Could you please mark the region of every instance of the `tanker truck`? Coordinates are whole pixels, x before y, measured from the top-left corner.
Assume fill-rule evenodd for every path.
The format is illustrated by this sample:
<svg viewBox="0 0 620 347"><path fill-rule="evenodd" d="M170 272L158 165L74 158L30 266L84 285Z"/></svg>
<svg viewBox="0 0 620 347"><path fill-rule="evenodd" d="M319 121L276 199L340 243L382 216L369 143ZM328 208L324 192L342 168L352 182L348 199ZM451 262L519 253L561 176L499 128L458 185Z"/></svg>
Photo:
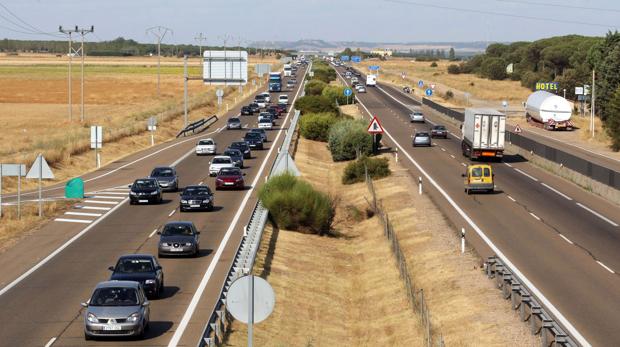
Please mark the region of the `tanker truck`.
<svg viewBox="0 0 620 347"><path fill-rule="evenodd" d="M572 108L570 103L562 97L545 91L536 91L529 96L525 104L525 108L527 121L535 125L539 125L548 130L557 130L562 129L569 130L573 130L573 124L570 120L572 113Z"/></svg>

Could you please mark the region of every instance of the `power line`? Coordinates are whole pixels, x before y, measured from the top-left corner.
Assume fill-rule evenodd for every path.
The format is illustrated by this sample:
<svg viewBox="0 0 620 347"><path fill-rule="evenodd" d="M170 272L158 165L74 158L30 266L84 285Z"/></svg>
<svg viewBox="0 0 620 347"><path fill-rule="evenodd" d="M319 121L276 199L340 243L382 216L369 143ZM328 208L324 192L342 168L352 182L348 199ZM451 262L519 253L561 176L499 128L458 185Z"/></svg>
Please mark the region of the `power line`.
<svg viewBox="0 0 620 347"><path fill-rule="evenodd" d="M61 36L53 33L46 32L30 24L22 19L13 12L6 6L0 2L0 7L4 9L10 15L18 21L24 24L18 23L11 19L0 13L0 17L7 21L9 23L21 29L21 30L18 30L3 26L3 28L11 31L20 33L24 34L37 35L43 35L55 37L59 37ZM22 30L26 31L20 31Z"/></svg>
<svg viewBox="0 0 620 347"><path fill-rule="evenodd" d="M513 14L498 12L465 8L461 8L430 4L417 2L397 0L384 0L385 2L389 2L401 4L440 9L481 14L499 16L517 18L559 23L592 26L607 28L617 28L617 25L612 25L579 21L555 19L546 17L538 17Z"/></svg>
<svg viewBox="0 0 620 347"><path fill-rule="evenodd" d="M620 9L594 7L592 7L569 5L561 3L548 2L544 3L539 3L530 1L512 0L494 0L498 2L511 3L533 5L537 6L552 7L556 8L558 7L571 9L588 10L594 11L611 12L620 12Z"/></svg>

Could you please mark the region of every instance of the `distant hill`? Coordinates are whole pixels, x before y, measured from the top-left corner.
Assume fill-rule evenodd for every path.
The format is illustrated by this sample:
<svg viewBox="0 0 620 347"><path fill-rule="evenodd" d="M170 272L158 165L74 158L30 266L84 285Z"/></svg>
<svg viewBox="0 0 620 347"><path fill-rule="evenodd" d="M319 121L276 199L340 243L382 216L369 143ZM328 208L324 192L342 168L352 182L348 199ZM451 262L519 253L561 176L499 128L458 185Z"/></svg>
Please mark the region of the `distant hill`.
<svg viewBox="0 0 620 347"><path fill-rule="evenodd" d="M483 52L489 44L488 42L408 42L404 43L392 42L375 42L353 41L328 41L316 39L305 39L294 41L260 41L252 42L250 46L259 48L263 47L274 48L278 48L288 50L314 50L327 52L328 51L341 51L348 47L354 50L358 48L367 51L379 48L386 48L401 51L435 49L448 49L453 48L457 51L468 52Z"/></svg>

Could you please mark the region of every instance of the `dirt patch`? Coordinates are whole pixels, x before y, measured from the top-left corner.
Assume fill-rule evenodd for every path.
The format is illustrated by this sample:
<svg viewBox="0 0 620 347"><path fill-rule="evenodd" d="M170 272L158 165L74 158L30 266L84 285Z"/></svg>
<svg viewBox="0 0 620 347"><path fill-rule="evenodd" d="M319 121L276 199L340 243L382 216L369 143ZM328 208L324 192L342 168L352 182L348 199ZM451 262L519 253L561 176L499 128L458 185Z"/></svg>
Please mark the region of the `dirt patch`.
<svg viewBox="0 0 620 347"><path fill-rule="evenodd" d="M364 116L357 105L358 104L351 104L353 105L348 105L340 106L340 112L347 115L351 116L356 119L363 119Z"/></svg>

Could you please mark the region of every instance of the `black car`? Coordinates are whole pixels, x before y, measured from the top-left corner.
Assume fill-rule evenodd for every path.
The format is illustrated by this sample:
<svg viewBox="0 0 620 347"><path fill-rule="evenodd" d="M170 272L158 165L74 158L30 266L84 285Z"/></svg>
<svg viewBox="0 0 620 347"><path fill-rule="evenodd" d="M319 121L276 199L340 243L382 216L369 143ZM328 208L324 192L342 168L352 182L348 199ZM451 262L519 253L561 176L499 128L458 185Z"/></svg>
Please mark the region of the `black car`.
<svg viewBox="0 0 620 347"><path fill-rule="evenodd" d="M171 167L158 167L154 168L148 178L153 178L157 180L162 190L169 191L177 191L179 188L179 179L175 168Z"/></svg>
<svg viewBox="0 0 620 347"><path fill-rule="evenodd" d="M109 270L113 272L110 278L111 281L135 281L141 283L146 294L150 297L159 298L164 290L164 276L162 267L154 256L147 254L129 254L120 257L115 266L110 266Z"/></svg>
<svg viewBox="0 0 620 347"><path fill-rule="evenodd" d="M236 142L232 142L229 148L234 149L236 149L240 150L243 154L243 158L246 159L250 159L252 158L251 151L250 147L248 143L244 141L238 141Z"/></svg>
<svg viewBox="0 0 620 347"><path fill-rule="evenodd" d="M187 255L198 256L200 251L199 238L200 233L192 222L188 221L177 221L175 222L168 222L158 233L160 237L158 248L158 256L160 257L168 255Z"/></svg>
<svg viewBox="0 0 620 347"><path fill-rule="evenodd" d="M247 142L250 147L250 148L257 149L264 149L263 141L262 137L259 133L251 132L247 132L244 137L244 141Z"/></svg>
<svg viewBox="0 0 620 347"><path fill-rule="evenodd" d="M252 111L253 114L256 113L260 112L260 108L258 104L256 103L250 103L248 106Z"/></svg>
<svg viewBox="0 0 620 347"><path fill-rule="evenodd" d="M181 192L180 197L180 211L183 212L189 210L203 210L212 211L214 206L214 198L213 194L208 186L200 185L191 185L193 186L188 186Z"/></svg>
<svg viewBox="0 0 620 347"><path fill-rule="evenodd" d="M133 184L129 186L130 190L129 194L130 200L130 204L145 203L162 203L162 189L156 179L152 178L146 178L144 179L139 179L135 180Z"/></svg>
<svg viewBox="0 0 620 347"><path fill-rule="evenodd" d="M448 132L445 126L443 125L436 125L432 127L431 132L431 137L435 138L436 137L440 137L446 139L448 138Z"/></svg>
<svg viewBox="0 0 620 347"><path fill-rule="evenodd" d="M242 106L241 111L240 109L240 114L243 115L253 115L254 111L251 106L247 105L249 106Z"/></svg>
<svg viewBox="0 0 620 347"><path fill-rule="evenodd" d="M267 133L266 133L265 129L255 128L253 128L249 130L249 132L253 132L258 133L260 134L263 140L263 142L267 142L268 141L267 137Z"/></svg>
<svg viewBox="0 0 620 347"><path fill-rule="evenodd" d="M227 129L242 129L242 125L240 119L236 117L232 117L227 120Z"/></svg>
<svg viewBox="0 0 620 347"><path fill-rule="evenodd" d="M270 105L267 109L266 111L270 113L275 117L273 118L279 118L282 112L281 108L276 105Z"/></svg>
<svg viewBox="0 0 620 347"><path fill-rule="evenodd" d="M244 166L244 160L243 155L241 151L237 149L227 148L222 155L227 156L229 156L233 161L236 167L241 168L245 167Z"/></svg>

